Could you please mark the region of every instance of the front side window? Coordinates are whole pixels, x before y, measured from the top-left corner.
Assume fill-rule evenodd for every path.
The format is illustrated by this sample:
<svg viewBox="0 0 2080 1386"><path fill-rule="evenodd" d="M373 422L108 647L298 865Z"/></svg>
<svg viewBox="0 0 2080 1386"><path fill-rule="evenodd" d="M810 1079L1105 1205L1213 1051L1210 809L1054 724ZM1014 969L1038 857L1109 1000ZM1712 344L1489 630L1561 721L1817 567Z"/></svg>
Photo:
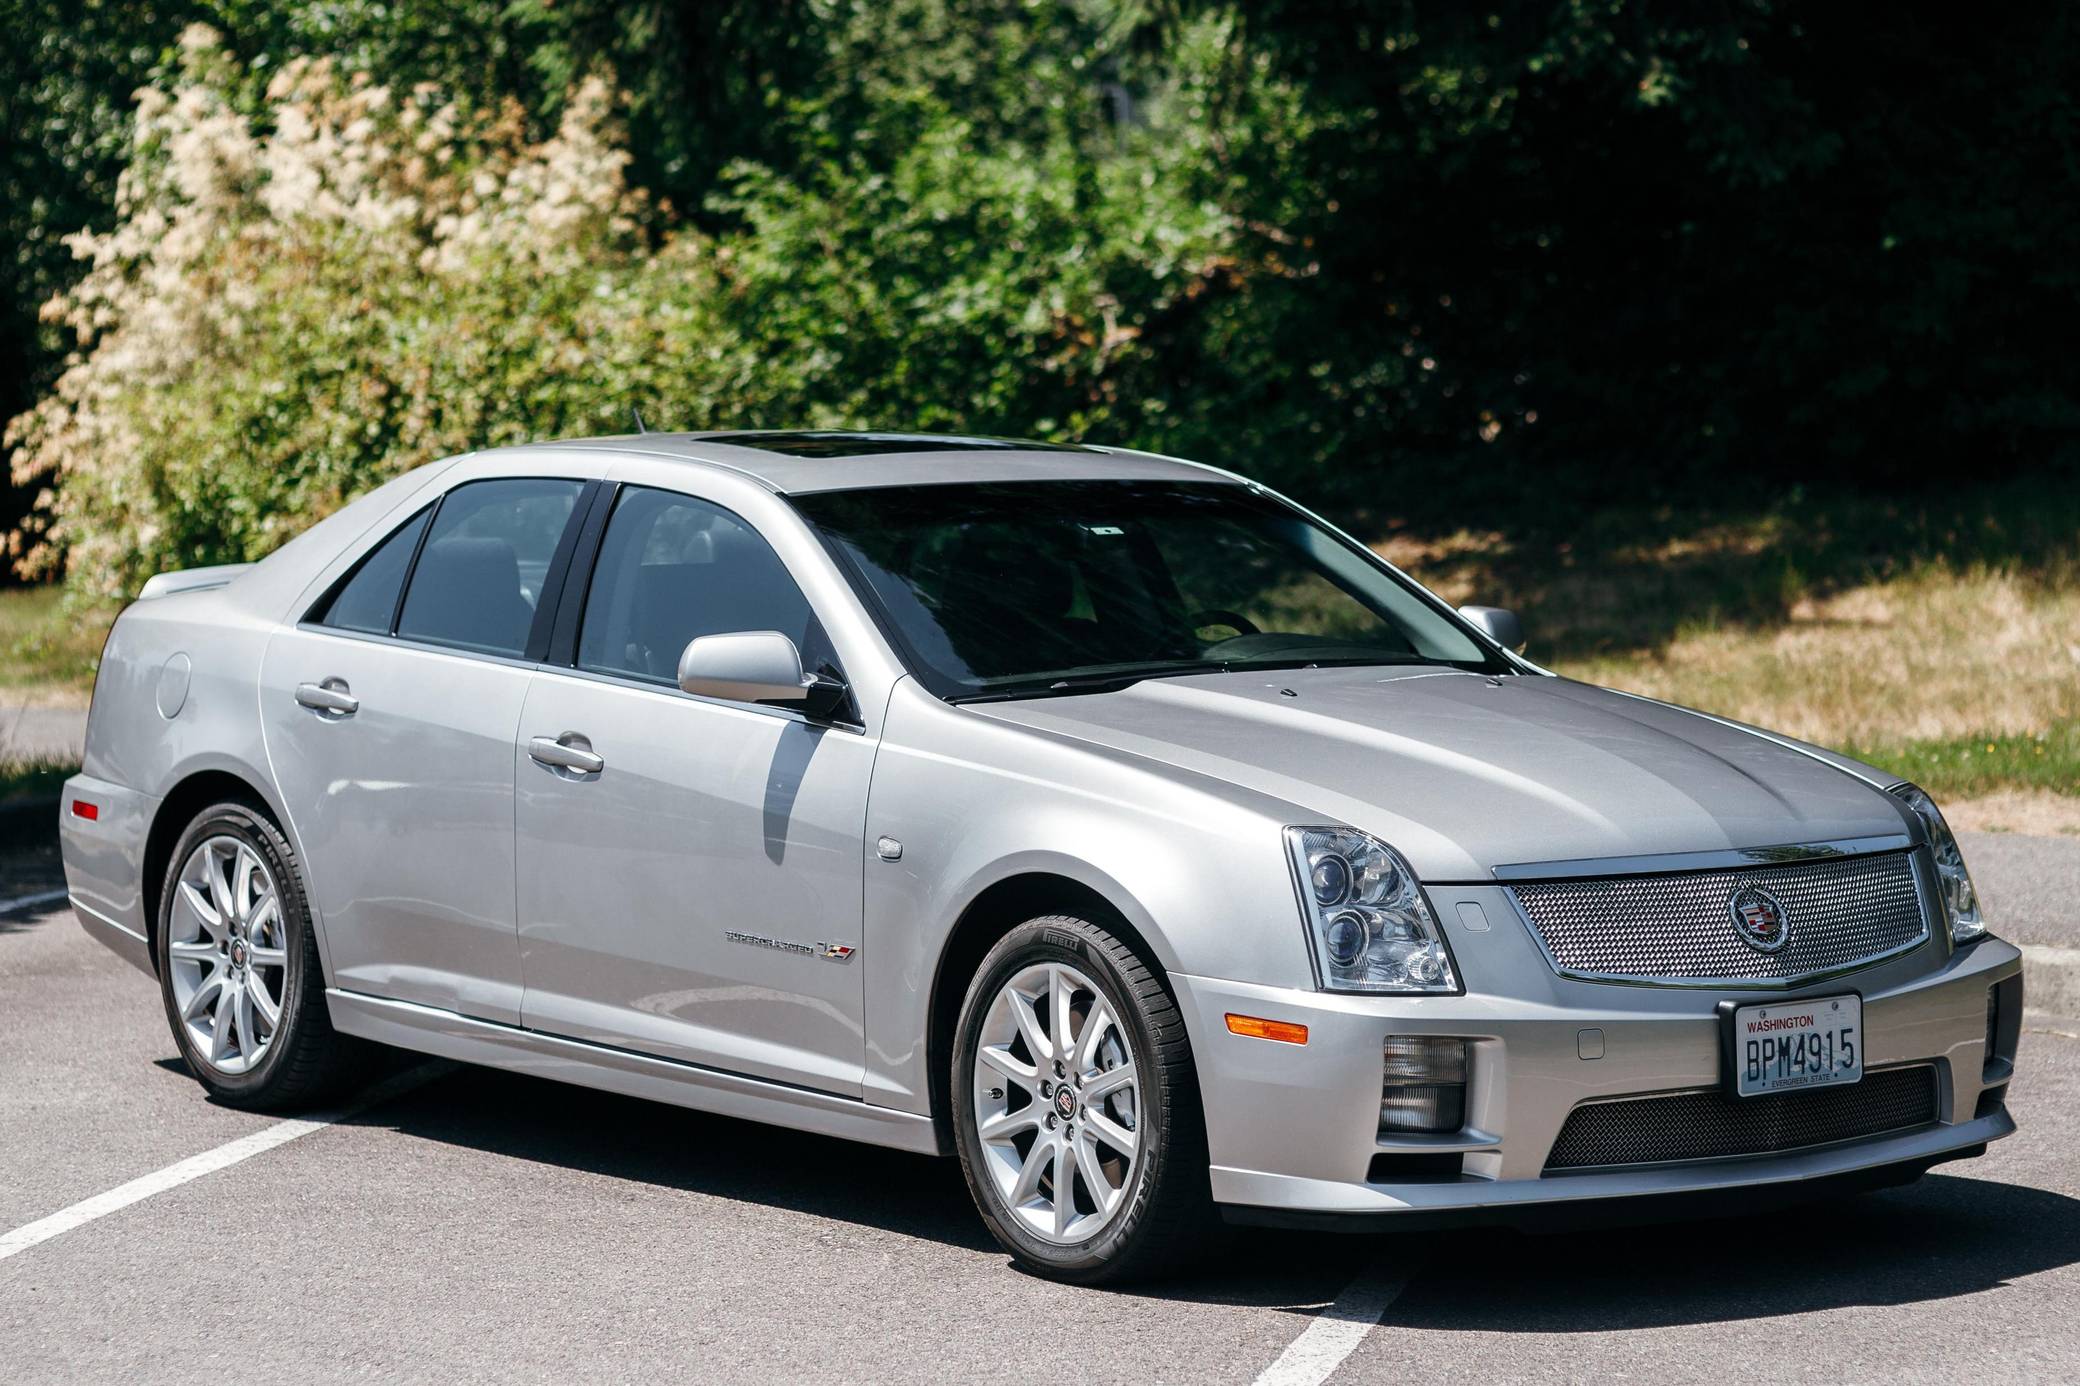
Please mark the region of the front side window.
<svg viewBox="0 0 2080 1386"><path fill-rule="evenodd" d="M795 641L807 670L835 673L835 657L810 605L770 545L741 519L720 508L682 494L632 486L620 495L604 534L581 623L576 662L581 669L675 685L679 658L688 642L702 635L775 630Z"/></svg>
<svg viewBox="0 0 2080 1386"><path fill-rule="evenodd" d="M458 487L442 500L411 574L396 633L400 637L498 655L519 656L526 651L548 571L584 483L575 480L530 478L475 482Z"/></svg>
<svg viewBox="0 0 2080 1386"><path fill-rule="evenodd" d="M834 492L796 497L793 502L850 569L868 604L878 609L913 671L936 695L957 700L1071 692L1178 674L1323 665L1437 664L1492 673L1511 668L1429 599L1371 557L1288 506L1238 484L1068 481L947 485Z"/></svg>

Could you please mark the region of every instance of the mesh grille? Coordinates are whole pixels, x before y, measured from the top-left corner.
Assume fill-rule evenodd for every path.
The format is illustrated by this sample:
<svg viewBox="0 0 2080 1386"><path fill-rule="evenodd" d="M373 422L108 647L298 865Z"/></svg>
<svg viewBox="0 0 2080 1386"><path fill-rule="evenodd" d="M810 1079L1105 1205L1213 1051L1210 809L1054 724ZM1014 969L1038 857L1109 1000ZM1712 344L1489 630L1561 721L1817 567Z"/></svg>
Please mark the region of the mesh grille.
<svg viewBox="0 0 2080 1386"><path fill-rule="evenodd" d="M1870 1072L1858 1085L1738 1100L1718 1091L1697 1091L1647 1098L1592 1102L1574 1108L1545 1163L1547 1173L1614 1166L1703 1161L1779 1152L1874 1136L1933 1123L1938 1118L1936 1074L1930 1065Z"/></svg>
<svg viewBox="0 0 2080 1386"><path fill-rule="evenodd" d="M1561 973L1644 981L1790 980L1853 967L1908 948L1927 936L1927 926L1909 853L1889 853L1730 869L1515 884L1510 889ZM1737 935L1729 905L1735 892L1750 884L1761 886L1781 901L1789 922L1789 942L1774 955L1753 950Z"/></svg>

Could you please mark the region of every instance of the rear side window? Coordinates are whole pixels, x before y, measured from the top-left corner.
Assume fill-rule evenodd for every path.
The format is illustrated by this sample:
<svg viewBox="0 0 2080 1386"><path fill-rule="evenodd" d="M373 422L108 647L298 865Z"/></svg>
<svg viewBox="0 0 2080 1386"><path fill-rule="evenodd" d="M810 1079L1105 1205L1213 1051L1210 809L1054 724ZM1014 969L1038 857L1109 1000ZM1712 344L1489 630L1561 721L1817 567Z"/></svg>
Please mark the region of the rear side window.
<svg viewBox="0 0 2080 1386"><path fill-rule="evenodd" d="M747 631L779 631L797 643L806 669L835 671L835 655L807 600L768 543L741 519L717 507L677 493L633 487L622 492L606 528L583 615L577 654L579 668L674 684L683 647L698 636Z"/></svg>
<svg viewBox="0 0 2080 1386"><path fill-rule="evenodd" d="M442 500L412 571L396 633L400 637L498 655L521 656L527 648L548 573L584 483L575 480L530 478L475 482L456 488Z"/></svg>
<svg viewBox="0 0 2080 1386"><path fill-rule="evenodd" d="M387 635L391 630L411 560L432 513L430 506L412 517L366 557L351 578L336 593L320 623L341 630Z"/></svg>

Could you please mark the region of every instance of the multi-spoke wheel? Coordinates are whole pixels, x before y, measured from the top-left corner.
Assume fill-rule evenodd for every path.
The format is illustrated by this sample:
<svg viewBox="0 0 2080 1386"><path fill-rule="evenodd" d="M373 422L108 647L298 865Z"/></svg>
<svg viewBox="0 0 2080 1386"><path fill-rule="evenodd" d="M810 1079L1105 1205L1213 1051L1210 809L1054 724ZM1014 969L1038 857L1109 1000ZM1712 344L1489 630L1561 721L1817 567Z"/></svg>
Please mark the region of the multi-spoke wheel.
<svg viewBox="0 0 2080 1386"><path fill-rule="evenodd" d="M196 816L173 849L159 901L155 942L163 997L175 1040L193 1073L219 1099L242 1106L277 1108L313 1100L360 1074L360 1047L333 1032L325 1008L322 973L292 848L272 822L244 803L217 804Z"/></svg>
<svg viewBox="0 0 2080 1386"><path fill-rule="evenodd" d="M952 1090L963 1168L986 1222L1009 1251L1044 1274L1086 1282L1160 1270L1210 1223L1204 1143L1196 1086L1180 1016L1157 976L1118 938L1088 921L1056 916L1031 921L1011 931L986 957L967 995L958 1028Z"/></svg>
<svg viewBox="0 0 2080 1386"><path fill-rule="evenodd" d="M287 970L286 934L277 883L254 849L235 837L219 835L196 844L178 870L167 930L170 982L179 1017L194 1051L215 1071L226 1074L247 1073L264 1058L281 1024L281 1002Z"/></svg>
<svg viewBox="0 0 2080 1386"><path fill-rule="evenodd" d="M1067 963L1042 963L1026 968L1001 984L984 1018L971 1095L988 1174L1012 1211L1032 1233L1050 1242L1067 1244L1088 1238L1119 1212L1130 1184L1138 1141L1136 1059L1110 1007L1095 983Z"/></svg>

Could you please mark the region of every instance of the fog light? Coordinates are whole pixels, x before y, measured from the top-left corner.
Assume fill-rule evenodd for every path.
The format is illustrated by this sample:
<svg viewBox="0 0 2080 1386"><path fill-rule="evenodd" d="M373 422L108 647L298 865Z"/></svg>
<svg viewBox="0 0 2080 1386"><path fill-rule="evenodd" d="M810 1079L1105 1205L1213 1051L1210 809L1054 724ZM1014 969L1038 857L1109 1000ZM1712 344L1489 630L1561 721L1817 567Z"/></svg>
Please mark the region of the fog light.
<svg viewBox="0 0 2080 1386"><path fill-rule="evenodd" d="M1467 1040L1432 1036L1390 1036L1384 1042L1382 1094L1378 1129L1383 1133L1448 1133L1464 1127L1467 1066Z"/></svg>

